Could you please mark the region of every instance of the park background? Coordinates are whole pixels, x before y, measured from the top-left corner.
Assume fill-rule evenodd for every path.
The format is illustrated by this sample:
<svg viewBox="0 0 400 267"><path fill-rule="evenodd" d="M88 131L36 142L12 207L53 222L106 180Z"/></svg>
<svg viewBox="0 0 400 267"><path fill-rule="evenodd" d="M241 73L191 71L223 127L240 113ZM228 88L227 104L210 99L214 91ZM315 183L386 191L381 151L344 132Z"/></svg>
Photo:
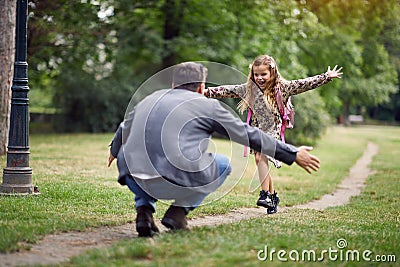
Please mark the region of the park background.
<svg viewBox="0 0 400 267"><path fill-rule="evenodd" d="M247 1L165 0L161 1L101 0L64 1L34 0L29 2L28 25L28 59L31 132L113 132L122 120L129 100L142 83L160 70L183 61L210 61L228 65L247 75L249 65L259 54L269 54L276 59L281 74L287 79L298 79L323 73L330 66L338 65L343 67L344 77L313 91L292 98L296 108L296 131L288 131L288 140L294 143L314 144L329 124L338 122L348 124L348 114L362 115L367 122L400 123L400 95L399 91L400 55L400 5L398 0L327 0L321 1L289 0ZM8 111L6 99L2 99L0 127L7 130ZM1 154L5 154L6 131L1 131L2 149ZM224 99L227 104L236 109L237 99ZM0 90L9 90L10 83L3 83Z"/></svg>
<svg viewBox="0 0 400 267"><path fill-rule="evenodd" d="M84 231L90 227L120 225L133 221L132 194L116 182L116 167L106 168L108 145L116 128L123 118L131 97L144 81L164 68L183 61L193 60L219 62L235 68L247 75L250 62L259 54L269 54L275 58L281 73L286 79L297 79L325 72L328 66L343 66L344 76L318 89L295 97L296 127L287 131L290 142L314 144L316 154L325 162L318 174L310 176L294 168L284 168L278 172L279 193L285 196L280 204L284 207L307 202L333 191L362 153L368 142L378 143L380 151L371 167L377 172L370 177L363 193L348 205L323 211L291 211L279 213L267 220L263 218L225 226L199 228L187 233L159 236L155 242L137 239L125 241L111 248L92 252L74 260L70 265L91 266L158 266L243 266L266 265L257 261L256 252L267 244L280 248L292 249L329 248L340 238L347 238L352 249L370 249L379 254L398 254L399 234L399 154L399 127L369 126L338 127L331 125L339 122L349 126L348 114L363 115L364 124L397 125L399 121L400 99L399 91L400 53L400 2L395 0L379 1L366 0L280 1L187 1L183 0L147 1L110 0L104 1L60 1L38 0L29 2L28 41L30 132L30 155L34 183L38 185L41 195L27 198L0 198L0 252L13 252L26 249L45 235L75 230ZM206 215L221 214L238 207L254 207L255 193L248 193L247 179L220 201L200 208L191 214L191 218ZM161 204L155 218L161 218L166 206ZM218 149L227 149L226 140L218 140ZM235 109L237 101L228 99L223 101ZM1 167L5 167L6 157L1 155ZM246 177L251 180L254 165ZM2 124L8 113L1 113ZM0 131L8 128L1 124Z"/></svg>

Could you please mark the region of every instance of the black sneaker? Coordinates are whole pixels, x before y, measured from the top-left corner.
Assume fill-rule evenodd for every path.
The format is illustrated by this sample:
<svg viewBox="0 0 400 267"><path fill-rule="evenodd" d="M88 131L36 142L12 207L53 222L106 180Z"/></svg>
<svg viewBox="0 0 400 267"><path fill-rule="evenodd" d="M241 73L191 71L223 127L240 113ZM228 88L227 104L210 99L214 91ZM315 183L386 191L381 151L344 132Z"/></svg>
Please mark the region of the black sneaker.
<svg viewBox="0 0 400 267"><path fill-rule="evenodd" d="M271 195L269 191L260 190L260 196L257 202L257 206L261 206L267 208L272 208L274 207Z"/></svg>
<svg viewBox="0 0 400 267"><path fill-rule="evenodd" d="M267 212L268 214L272 214L276 213L278 209L278 205L280 201L280 199L277 194L278 193L274 192L271 197L272 197L272 201L274 206L271 208L267 208Z"/></svg>

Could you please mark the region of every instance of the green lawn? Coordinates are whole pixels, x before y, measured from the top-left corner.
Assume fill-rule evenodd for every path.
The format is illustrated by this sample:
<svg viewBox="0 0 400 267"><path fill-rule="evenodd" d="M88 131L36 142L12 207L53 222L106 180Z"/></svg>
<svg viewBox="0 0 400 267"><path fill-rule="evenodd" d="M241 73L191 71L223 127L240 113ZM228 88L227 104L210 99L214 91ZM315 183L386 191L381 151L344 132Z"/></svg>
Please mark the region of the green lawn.
<svg viewBox="0 0 400 267"><path fill-rule="evenodd" d="M284 251L291 266L296 264L288 255L294 258L297 252L314 250L319 257L324 250L328 251L323 258L326 264L335 266L360 265L358 261L345 261L345 252L366 252L372 260L377 256L393 261L390 255L395 255L398 265L400 254L400 168L399 164L400 150L400 127L355 127L351 128L333 127L328 130L313 151L322 161L321 170L312 176L295 166L272 170L276 189L282 198L281 206L289 206L310 201L334 190L337 185L348 173L349 169L362 154L368 141L379 144L379 151L371 166L377 172L368 179L366 187L360 196L353 198L350 204L321 211L290 209L265 218L254 219L233 224L214 227L200 227L187 232L160 235L152 240L138 238L121 242L107 249L97 249L75 258L67 266L257 266L285 264L276 256L279 250ZM81 230L93 226L122 224L134 220L133 196L126 187L121 187L116 181L117 171L115 165L107 169L108 146L113 134L94 135L81 134L77 135L33 135L30 139L33 182L40 187L41 195L33 197L0 197L0 251L7 252L16 250L20 241L34 242L46 234L71 230ZM253 157L242 158L243 148L227 141L215 140L215 151L226 154L232 158L233 172L225 186L209 198L206 205L200 207L192 213L190 217L227 212L236 207L254 207L259 191ZM156 218L161 218L168 205L159 202ZM330 249L342 254L342 260L327 257ZM343 237L347 242L346 249L338 249L336 242ZM274 249L273 257L261 261L256 255L265 256L264 249L269 253ZM296 263L300 265L320 265L309 260ZM5 167L5 157L1 157L1 167ZM383 266L396 266L395 262L387 263ZM366 266L373 263L363 261Z"/></svg>

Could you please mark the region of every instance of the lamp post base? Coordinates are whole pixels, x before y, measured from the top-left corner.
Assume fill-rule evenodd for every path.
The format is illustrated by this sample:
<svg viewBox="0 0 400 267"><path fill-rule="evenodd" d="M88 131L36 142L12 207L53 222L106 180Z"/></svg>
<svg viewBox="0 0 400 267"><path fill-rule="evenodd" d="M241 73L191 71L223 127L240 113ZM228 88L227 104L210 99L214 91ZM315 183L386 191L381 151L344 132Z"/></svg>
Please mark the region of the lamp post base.
<svg viewBox="0 0 400 267"><path fill-rule="evenodd" d="M28 167L6 167L3 171L3 182L0 188L0 195L35 195L40 194L37 187L32 184L32 169Z"/></svg>

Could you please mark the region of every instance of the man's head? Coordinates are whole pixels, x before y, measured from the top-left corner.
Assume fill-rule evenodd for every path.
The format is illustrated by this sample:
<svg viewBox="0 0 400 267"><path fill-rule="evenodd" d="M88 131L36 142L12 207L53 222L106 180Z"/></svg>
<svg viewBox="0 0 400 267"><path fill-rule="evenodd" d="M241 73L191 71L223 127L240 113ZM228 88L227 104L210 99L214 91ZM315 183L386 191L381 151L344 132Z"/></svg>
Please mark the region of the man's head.
<svg viewBox="0 0 400 267"><path fill-rule="evenodd" d="M174 88L179 88L186 89L191 91L195 91L195 92L199 90L199 88L203 88L206 80L207 74L207 68L200 63L190 62L185 62L179 64L175 66L173 73L173 77L172 86Z"/></svg>

